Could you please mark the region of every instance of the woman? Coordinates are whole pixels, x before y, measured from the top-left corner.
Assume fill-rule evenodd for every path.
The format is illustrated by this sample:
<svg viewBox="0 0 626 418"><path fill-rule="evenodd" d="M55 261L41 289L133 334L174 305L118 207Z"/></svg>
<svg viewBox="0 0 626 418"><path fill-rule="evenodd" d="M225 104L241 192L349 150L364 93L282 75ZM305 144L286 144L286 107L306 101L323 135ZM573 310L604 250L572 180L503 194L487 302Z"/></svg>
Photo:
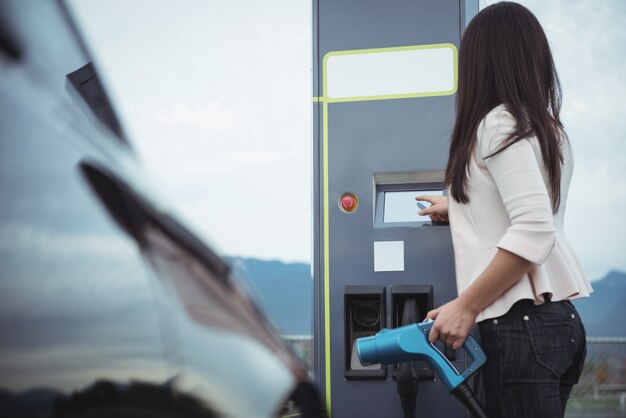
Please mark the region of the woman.
<svg viewBox="0 0 626 418"><path fill-rule="evenodd" d="M428 313L428 318L435 320L429 339L434 342L439 339L456 349L461 346L476 322L488 360L482 371L488 416L493 418L514 417L563 417L568 397L581 372L586 351L584 330L578 314L569 299L587 296L593 291L563 233L563 220L568 189L573 169L570 145L559 118L561 100L560 87L547 40L539 23L529 10L516 3L502 2L485 8L469 24L462 38L459 56L459 81L456 106L456 117L445 180L449 197L417 196L417 200L429 201L432 205L419 213L438 221L450 221L456 263L458 298Z"/></svg>

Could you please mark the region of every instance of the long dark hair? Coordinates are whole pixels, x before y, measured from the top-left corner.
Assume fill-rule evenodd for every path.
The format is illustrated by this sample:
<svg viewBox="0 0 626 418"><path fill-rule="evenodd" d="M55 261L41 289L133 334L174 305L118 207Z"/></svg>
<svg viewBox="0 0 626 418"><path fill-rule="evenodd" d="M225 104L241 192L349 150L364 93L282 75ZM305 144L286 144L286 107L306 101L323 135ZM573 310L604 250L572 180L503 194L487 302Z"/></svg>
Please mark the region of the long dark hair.
<svg viewBox="0 0 626 418"><path fill-rule="evenodd" d="M467 182L470 158L476 144L477 130L480 122L496 105L503 104L516 120L516 128L499 148L486 157L492 157L518 141L533 135L537 137L542 151L543 161L549 176L549 187L553 211L557 212L560 202L560 186L562 155L560 144L561 137L566 138L559 116L561 104L561 89L547 39L536 17L525 7L513 2L500 2L486 8L476 15L467 27L461 41L459 56L459 77L456 101L456 120L451 139L450 152L445 181L451 188L452 197L459 202L468 203Z"/></svg>

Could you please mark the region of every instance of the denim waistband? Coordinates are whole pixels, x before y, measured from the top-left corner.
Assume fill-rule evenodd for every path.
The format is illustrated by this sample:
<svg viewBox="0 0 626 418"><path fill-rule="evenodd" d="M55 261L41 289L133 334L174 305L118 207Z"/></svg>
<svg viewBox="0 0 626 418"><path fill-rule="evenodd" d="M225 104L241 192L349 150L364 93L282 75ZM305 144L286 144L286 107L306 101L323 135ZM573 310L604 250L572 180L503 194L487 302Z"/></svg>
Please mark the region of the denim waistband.
<svg viewBox="0 0 626 418"><path fill-rule="evenodd" d="M550 301L548 297L544 303L536 305L534 299L522 299L513 304L511 308L504 314L499 317L487 319L479 322L479 326L484 323L492 322L495 319L504 318L511 315L515 315L520 313L529 314L532 312L561 312L566 313L569 315L576 312L574 305L568 300L554 301Z"/></svg>

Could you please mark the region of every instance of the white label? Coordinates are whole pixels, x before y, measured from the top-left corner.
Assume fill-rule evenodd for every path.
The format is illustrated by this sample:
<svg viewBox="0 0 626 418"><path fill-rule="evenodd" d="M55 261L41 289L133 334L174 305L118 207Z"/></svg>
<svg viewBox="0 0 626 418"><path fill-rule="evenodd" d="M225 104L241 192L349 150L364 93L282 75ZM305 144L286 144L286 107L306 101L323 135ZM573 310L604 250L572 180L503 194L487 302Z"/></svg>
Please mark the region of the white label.
<svg viewBox="0 0 626 418"><path fill-rule="evenodd" d="M404 271L404 241L376 241L374 244L374 272L397 271Z"/></svg>
<svg viewBox="0 0 626 418"><path fill-rule="evenodd" d="M456 87L455 72L455 51L452 44L420 49L380 51L328 56L326 74L327 80L327 97L331 99L393 95L428 95L429 93L450 94L454 93Z"/></svg>

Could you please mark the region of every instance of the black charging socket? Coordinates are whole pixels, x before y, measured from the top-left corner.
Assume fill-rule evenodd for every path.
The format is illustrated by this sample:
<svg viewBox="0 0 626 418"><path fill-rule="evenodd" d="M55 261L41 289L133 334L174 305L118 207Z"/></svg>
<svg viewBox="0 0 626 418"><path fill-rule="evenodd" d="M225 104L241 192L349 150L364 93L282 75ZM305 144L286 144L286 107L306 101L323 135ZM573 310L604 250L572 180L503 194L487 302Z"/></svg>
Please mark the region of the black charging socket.
<svg viewBox="0 0 626 418"><path fill-rule="evenodd" d="M401 326L403 313L407 299L415 300L417 303L415 314L415 322L421 322L429 311L433 309L433 286L429 284L417 284L413 285L393 285L391 288L392 312L392 327L395 328ZM420 360L415 360L414 365L419 381L431 381L435 379L435 374L428 362ZM392 377L396 380L398 372L398 364L395 364L392 373Z"/></svg>
<svg viewBox="0 0 626 418"><path fill-rule="evenodd" d="M374 335L385 327L386 320L385 287L381 286L346 286L344 293L344 356L345 368L344 375L347 380L377 380L386 378L386 366L380 364L364 366L360 364L356 351L355 342L357 338Z"/></svg>

